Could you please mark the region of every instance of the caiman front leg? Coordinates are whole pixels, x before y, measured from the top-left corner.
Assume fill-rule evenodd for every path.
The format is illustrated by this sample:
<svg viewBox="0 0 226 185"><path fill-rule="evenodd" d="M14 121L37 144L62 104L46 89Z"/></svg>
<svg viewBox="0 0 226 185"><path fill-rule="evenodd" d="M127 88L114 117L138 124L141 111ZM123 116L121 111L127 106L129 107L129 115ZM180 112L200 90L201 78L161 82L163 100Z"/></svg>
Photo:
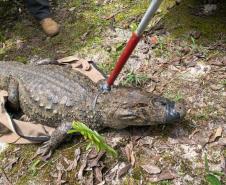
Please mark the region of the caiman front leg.
<svg viewBox="0 0 226 185"><path fill-rule="evenodd" d="M51 157L52 153L57 147L60 144L64 141L67 136L67 132L72 128L72 123L70 122L64 122L60 124L52 134L49 140L43 143L43 145L38 149L37 154L42 155L45 160Z"/></svg>
<svg viewBox="0 0 226 185"><path fill-rule="evenodd" d="M7 91L8 95L7 96L7 103L11 109L18 110L20 106L19 105L19 91L18 89L19 85L18 81L11 77L12 76L6 77L0 75L0 90L4 90Z"/></svg>
<svg viewBox="0 0 226 185"><path fill-rule="evenodd" d="M11 78L9 78L8 91L7 89L8 93L8 101L9 107L13 109L14 110L18 110L20 106L19 103L19 89L18 91L19 84L15 79Z"/></svg>

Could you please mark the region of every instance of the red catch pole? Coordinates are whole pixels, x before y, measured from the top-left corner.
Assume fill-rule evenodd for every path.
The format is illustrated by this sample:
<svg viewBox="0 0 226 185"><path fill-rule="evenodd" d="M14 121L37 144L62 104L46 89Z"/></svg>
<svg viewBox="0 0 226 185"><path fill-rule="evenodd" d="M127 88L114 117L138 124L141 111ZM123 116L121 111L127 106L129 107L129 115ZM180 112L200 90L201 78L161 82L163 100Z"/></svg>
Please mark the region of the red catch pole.
<svg viewBox="0 0 226 185"><path fill-rule="evenodd" d="M127 61L133 51L138 43L141 37L142 36L137 36L136 33L132 33L132 35L123 51L115 66L115 67L111 73L108 79L107 80L107 84L109 87L112 86L115 80L121 71L123 67Z"/></svg>

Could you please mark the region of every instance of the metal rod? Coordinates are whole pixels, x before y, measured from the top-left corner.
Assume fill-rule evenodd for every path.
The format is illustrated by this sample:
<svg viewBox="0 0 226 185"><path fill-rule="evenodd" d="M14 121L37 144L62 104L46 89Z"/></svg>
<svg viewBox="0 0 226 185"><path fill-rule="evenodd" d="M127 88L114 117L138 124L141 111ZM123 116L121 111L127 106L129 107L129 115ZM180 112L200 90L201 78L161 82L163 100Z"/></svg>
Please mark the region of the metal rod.
<svg viewBox="0 0 226 185"><path fill-rule="evenodd" d="M151 19L159 7L163 0L152 0L150 5L148 9L142 19L139 25L138 26L137 31L136 29L136 34L139 36L141 36L145 30L149 23Z"/></svg>

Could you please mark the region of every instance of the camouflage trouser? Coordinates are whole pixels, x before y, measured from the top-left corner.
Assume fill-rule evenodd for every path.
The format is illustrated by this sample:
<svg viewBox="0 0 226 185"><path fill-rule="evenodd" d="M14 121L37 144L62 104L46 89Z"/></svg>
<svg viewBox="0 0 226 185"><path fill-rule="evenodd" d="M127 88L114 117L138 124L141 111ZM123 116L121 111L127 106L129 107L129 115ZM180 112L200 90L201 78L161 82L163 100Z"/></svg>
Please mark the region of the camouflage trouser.
<svg viewBox="0 0 226 185"><path fill-rule="evenodd" d="M29 11L35 18L39 21L45 18L50 17L50 13L49 2L48 0L25 0L26 3Z"/></svg>

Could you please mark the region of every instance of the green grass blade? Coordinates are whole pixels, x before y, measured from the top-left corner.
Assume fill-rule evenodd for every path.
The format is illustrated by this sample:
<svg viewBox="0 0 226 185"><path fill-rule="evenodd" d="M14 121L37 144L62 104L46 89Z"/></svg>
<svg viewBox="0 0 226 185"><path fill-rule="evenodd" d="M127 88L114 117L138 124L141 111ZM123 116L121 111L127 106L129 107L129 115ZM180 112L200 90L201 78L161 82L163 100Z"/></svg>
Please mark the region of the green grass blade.
<svg viewBox="0 0 226 185"><path fill-rule="evenodd" d="M205 154L205 169L206 173L209 173L209 168L208 161L207 154Z"/></svg>
<svg viewBox="0 0 226 185"><path fill-rule="evenodd" d="M219 179L215 176L211 174L209 174L205 176L206 181L210 184L208 185L222 185Z"/></svg>

